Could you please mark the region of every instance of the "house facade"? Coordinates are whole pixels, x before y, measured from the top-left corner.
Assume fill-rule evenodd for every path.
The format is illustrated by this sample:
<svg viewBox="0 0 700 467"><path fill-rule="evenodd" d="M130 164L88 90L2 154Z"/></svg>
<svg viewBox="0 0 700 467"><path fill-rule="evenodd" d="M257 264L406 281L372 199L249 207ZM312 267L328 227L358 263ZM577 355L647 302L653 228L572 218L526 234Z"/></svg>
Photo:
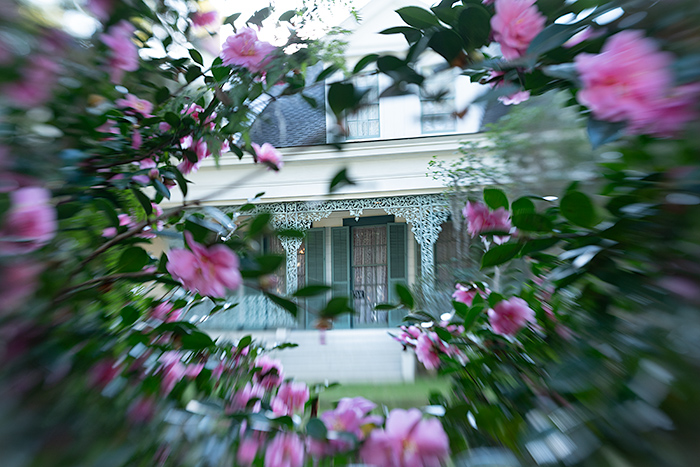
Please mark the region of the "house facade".
<svg viewBox="0 0 700 467"><path fill-rule="evenodd" d="M192 177L189 199L206 199L205 204L230 212L249 202L253 195L264 192L255 202L257 212L272 212L272 226L306 231L305 238L265 238L260 245L261 251L284 253L286 261L277 286L279 292L290 293L308 284L331 284L333 295L351 296L356 313L339 317L323 342L316 327L319 300L307 299L296 319L254 290L241 290L230 299L238 305L211 317L202 325L214 334L233 336L251 334L270 343L289 341L299 343L300 347L279 353L288 373L310 382L322 377L345 381L375 381L410 380L414 377L412 355L401 353L401 346L393 342L386 331L400 323L405 311L375 311L374 305L394 300L395 284L401 283L427 294L434 293L436 250L450 211L440 182L427 175L429 161L434 157L450 160L457 157L461 141L482 139L479 132L492 111L473 103L485 89L456 74L443 73L429 79L425 92L385 98L381 93L390 84L387 77L370 72L355 79L355 86L367 90L364 108L342 122L347 132L338 150L336 122L326 108L327 84L342 77L333 76L304 92L318 103L314 109L299 96L286 96L266 103L250 134L254 141L271 143L284 154L284 168L278 172L267 171L246 157L241 161L234 155L223 155L218 166L207 160ZM377 35L379 31L402 23L395 10L409 3L401 0L373 0L360 10L361 24L350 18L340 26L352 31L346 53L349 68L367 53L388 53L405 54L406 44L402 35ZM329 181L342 168L354 182L329 195ZM441 60L425 61L423 73ZM438 101L432 97L431 91L442 94ZM466 111L463 118L456 118L454 113Z"/></svg>

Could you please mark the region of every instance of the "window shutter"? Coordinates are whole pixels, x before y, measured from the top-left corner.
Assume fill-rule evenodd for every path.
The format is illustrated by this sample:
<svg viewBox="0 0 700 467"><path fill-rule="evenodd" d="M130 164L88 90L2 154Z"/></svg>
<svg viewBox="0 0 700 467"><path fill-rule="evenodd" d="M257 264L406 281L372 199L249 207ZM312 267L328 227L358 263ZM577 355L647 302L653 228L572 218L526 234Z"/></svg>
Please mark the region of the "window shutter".
<svg viewBox="0 0 700 467"><path fill-rule="evenodd" d="M333 227L331 230L331 250L332 278L333 296L344 296L349 297L350 293L350 236L349 227ZM350 328L350 315L342 315L334 321L334 328Z"/></svg>
<svg viewBox="0 0 700 467"><path fill-rule="evenodd" d="M321 228L307 230L305 242L306 250L306 285L322 285L326 283L325 278L325 229ZM326 299L324 295L309 297L306 301L307 309L315 313L322 307ZM307 329L312 329L316 318L317 317L307 312L305 319Z"/></svg>
<svg viewBox="0 0 700 467"><path fill-rule="evenodd" d="M397 282L407 286L408 273L407 268L407 224L403 223L387 223L388 233L388 260L389 298L392 303L398 301L395 289ZM391 310L389 313L389 326L395 326L400 324L405 312L401 310Z"/></svg>

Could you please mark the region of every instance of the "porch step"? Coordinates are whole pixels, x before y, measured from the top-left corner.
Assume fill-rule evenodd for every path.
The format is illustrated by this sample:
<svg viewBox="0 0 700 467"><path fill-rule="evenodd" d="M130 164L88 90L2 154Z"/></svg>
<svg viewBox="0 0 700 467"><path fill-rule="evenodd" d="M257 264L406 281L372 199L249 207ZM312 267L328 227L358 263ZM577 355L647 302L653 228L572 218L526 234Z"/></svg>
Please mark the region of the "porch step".
<svg viewBox="0 0 700 467"><path fill-rule="evenodd" d="M389 336L388 331L396 332L396 327L386 329L368 329L334 330L326 331L325 344L321 344L321 332L316 330L299 330L279 329L275 331L225 331L207 330L214 337L222 337L234 342L246 335L250 335L259 343L267 347L286 342L295 343L300 346L271 352L271 356L281 361L284 366L285 375L312 384L326 381L345 383L372 383L413 382L415 378L415 358L412 352L403 352L401 345Z"/></svg>

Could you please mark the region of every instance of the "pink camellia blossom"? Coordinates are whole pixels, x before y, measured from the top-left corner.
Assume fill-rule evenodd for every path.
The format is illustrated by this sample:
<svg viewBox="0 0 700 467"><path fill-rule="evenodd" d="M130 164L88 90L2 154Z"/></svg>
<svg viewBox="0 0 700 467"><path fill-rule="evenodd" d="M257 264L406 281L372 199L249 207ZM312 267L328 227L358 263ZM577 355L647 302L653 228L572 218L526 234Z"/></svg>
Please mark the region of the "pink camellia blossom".
<svg viewBox="0 0 700 467"><path fill-rule="evenodd" d="M38 263L27 261L22 262L13 262L0 265L0 314L18 311L21 306L34 294L38 287L38 277L44 267Z"/></svg>
<svg viewBox="0 0 700 467"><path fill-rule="evenodd" d="M255 366L261 369L255 373L253 377L254 382L258 383L266 389L269 390L279 387L284 377L283 367L279 360L273 359L266 355L262 355L255 360Z"/></svg>
<svg viewBox="0 0 700 467"><path fill-rule="evenodd" d="M260 437L255 435L249 436L241 436L236 456L239 465L247 467L252 465L263 442Z"/></svg>
<svg viewBox="0 0 700 467"><path fill-rule="evenodd" d="M151 182L150 181L158 178L160 174L156 167L157 167L155 162L153 159L147 158L139 162L139 169L143 170L150 169L148 175L143 174L137 175L132 176L132 180L136 181L143 184L147 184Z"/></svg>
<svg viewBox="0 0 700 467"><path fill-rule="evenodd" d="M482 291L476 287L472 286L466 286L458 282L455 286L455 291L452 295L452 297L455 301L463 303L467 305L467 306L471 306L474 299L477 293L483 297Z"/></svg>
<svg viewBox="0 0 700 467"><path fill-rule="evenodd" d="M449 453L448 438L440 422L436 419L423 420L421 412L416 408L407 410L395 409L390 412L384 430L377 429L372 431L360 451L360 456L364 462L377 467L439 467L447 457Z"/></svg>
<svg viewBox="0 0 700 467"><path fill-rule="evenodd" d="M526 90L522 90L506 96L502 96L498 97L498 101L499 101L505 105L517 105L528 100L530 97L530 92Z"/></svg>
<svg viewBox="0 0 700 467"><path fill-rule="evenodd" d="M142 136L139 130L140 129L134 129L132 133L132 142L131 147L136 150L137 150L141 147L143 140Z"/></svg>
<svg viewBox="0 0 700 467"><path fill-rule="evenodd" d="M114 8L114 0L88 0L86 6L87 10L97 17L99 19L103 21L109 18Z"/></svg>
<svg viewBox="0 0 700 467"><path fill-rule="evenodd" d="M376 404L362 397L356 397L354 398L342 398L338 403L335 409L323 413L320 418L329 431L338 433L343 432L352 434L360 441L365 438L364 427L374 425L380 425L383 417L370 415L369 413L376 408ZM316 452L325 455L329 455L350 450L354 447L352 442L345 438L338 437L335 439L330 439L328 443L313 443L309 446Z"/></svg>
<svg viewBox="0 0 700 467"><path fill-rule="evenodd" d="M294 433L278 433L272 441L268 444L264 461L264 467L302 467L304 460L304 445L299 436Z"/></svg>
<svg viewBox="0 0 700 467"><path fill-rule="evenodd" d="M197 158L197 162L192 162L186 157L184 157L182 162L178 166L178 168L184 176L194 171L198 170L200 162L212 155L205 140L203 139L194 140L192 136L188 135L180 140L180 145L182 149L189 149L195 152Z"/></svg>
<svg viewBox="0 0 700 467"><path fill-rule="evenodd" d="M135 225L134 220L127 214L119 214L118 217L120 227L131 227ZM109 238L115 236L118 232L117 228L113 227L108 227L103 230L102 236Z"/></svg>
<svg viewBox="0 0 700 467"><path fill-rule="evenodd" d="M417 340L415 350L417 359L424 365L426 369L430 370L438 368L440 364L440 360L438 350L433 339L439 339L436 333L430 333L430 335L426 334L422 334Z"/></svg>
<svg viewBox="0 0 700 467"><path fill-rule="evenodd" d="M57 80L60 65L50 58L43 56L36 56L29 59L27 63L21 71L21 79L15 82L8 83L2 87L2 93L16 106L22 108L31 108L44 104L51 98L53 89Z"/></svg>
<svg viewBox="0 0 700 467"><path fill-rule="evenodd" d="M472 237L484 233L496 231L503 232L509 232L512 227L509 213L502 207L494 211L490 211L486 205L478 202L468 202L463 211L463 215L468 221L468 226L467 230Z"/></svg>
<svg viewBox="0 0 700 467"><path fill-rule="evenodd" d="M491 24L494 40L500 43L503 57L510 60L523 56L533 39L545 28L546 17L540 13L535 5L535 0L494 0L496 13L491 19Z"/></svg>
<svg viewBox="0 0 700 467"><path fill-rule="evenodd" d="M151 113L153 109L153 104L145 99L140 99L134 95L130 94L126 94L125 98L119 99L114 102L120 107L124 108L131 113L137 113L141 115L146 118L154 117Z"/></svg>
<svg viewBox="0 0 700 467"><path fill-rule="evenodd" d="M261 146L255 143L251 143L255 153L257 161L258 162L267 164L269 169L277 171L283 167L282 155L275 147L268 143L265 143Z"/></svg>
<svg viewBox="0 0 700 467"><path fill-rule="evenodd" d="M271 404L274 413L284 415L291 415L295 412L303 409L305 404L309 399L309 388L305 383L299 382L288 382L281 385L276 395Z"/></svg>
<svg viewBox="0 0 700 467"><path fill-rule="evenodd" d="M96 364L90 369L89 380L90 385L98 388L103 389L122 372L122 368L113 359L109 358L101 361Z"/></svg>
<svg viewBox="0 0 700 467"><path fill-rule="evenodd" d="M692 107L697 103L699 93L697 88L693 86L673 88L673 76L670 69L674 57L669 53L661 51L653 40L645 37L641 31L627 30L618 33L608 39L599 54L579 53L575 59L575 65L582 81L582 88L577 95L578 101L589 108L595 118L612 122L624 122L628 123L627 132L634 134L648 133L663 136L671 136L678 131L689 121L696 117Z"/></svg>
<svg viewBox="0 0 700 467"><path fill-rule="evenodd" d="M185 289L207 296L224 297L227 289L236 290L242 283L242 278L239 269L239 261L237 255L229 248L221 244L206 247L194 241L191 233L185 231L185 237L191 251L184 249L173 249L167 254L168 260L167 269L174 278L182 283Z"/></svg>
<svg viewBox="0 0 700 467"><path fill-rule="evenodd" d="M233 393L229 407L228 406L229 411L235 412L246 411L259 412L261 409L261 404L259 400L263 398L265 394L265 388L257 384L251 384L249 381L242 389ZM249 402L254 399L258 399L258 401L254 403L252 407L248 407Z"/></svg>
<svg viewBox="0 0 700 467"><path fill-rule="evenodd" d="M151 420L155 414L156 410L156 401L151 397L141 396L132 403L128 410L127 415L128 419L133 423L138 424L142 424Z"/></svg>
<svg viewBox="0 0 700 467"><path fill-rule="evenodd" d="M110 28L108 32L101 35L100 39L109 49L109 57L108 65L110 69L110 73L111 81L115 84L120 84L123 78L125 72L131 72L137 70L139 65L139 60L138 49L132 39L133 34L135 30L134 26L128 22L123 20Z"/></svg>
<svg viewBox="0 0 700 467"><path fill-rule="evenodd" d="M35 251L50 241L54 237L57 227L56 210L50 203L51 193L46 189L38 187L25 187L14 191L10 195L12 206L6 214L3 227L0 231L0 253L11 253L20 254Z"/></svg>
<svg viewBox="0 0 700 467"><path fill-rule="evenodd" d="M168 351L163 354L159 360L161 364L161 370L163 377L162 385L161 387L163 394L167 394L171 392L175 385L180 381L186 377L191 378L196 378L204 367L203 363L190 364L186 365L181 360L181 354L176 351Z"/></svg>
<svg viewBox="0 0 700 467"><path fill-rule="evenodd" d="M167 302L162 302L155 306L152 310L150 316L155 319L166 322L171 322L178 321L181 316L181 309L174 309L173 303Z"/></svg>
<svg viewBox="0 0 700 467"><path fill-rule="evenodd" d="M219 19L218 13L212 10L212 11L203 12L199 11L192 14L190 17L192 21L193 25L200 27L206 27L215 24Z"/></svg>
<svg viewBox="0 0 700 467"><path fill-rule="evenodd" d="M488 311L489 322L495 333L506 336L513 336L530 322L532 323L536 322L535 313L522 298L516 297L498 302L493 308Z"/></svg>
<svg viewBox="0 0 700 467"><path fill-rule="evenodd" d="M272 54L276 51L276 47L267 42L258 40L256 31L246 27L238 30L238 33L227 38L224 44L220 55L225 65L236 65L244 67L253 73L262 72L272 59Z"/></svg>

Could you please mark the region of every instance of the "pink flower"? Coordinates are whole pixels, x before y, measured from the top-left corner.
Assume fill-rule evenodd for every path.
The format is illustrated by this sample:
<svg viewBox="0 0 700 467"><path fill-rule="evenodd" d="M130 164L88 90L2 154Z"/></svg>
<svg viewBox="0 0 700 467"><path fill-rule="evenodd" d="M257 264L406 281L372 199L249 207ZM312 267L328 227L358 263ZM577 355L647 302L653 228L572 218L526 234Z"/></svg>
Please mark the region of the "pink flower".
<svg viewBox="0 0 700 467"><path fill-rule="evenodd" d="M473 300L477 293L483 296L483 295L479 289L473 286L465 286L462 284L458 283L455 285L456 291L452 295L452 297L455 301L463 303L467 305L467 306L471 306Z"/></svg>
<svg viewBox="0 0 700 467"><path fill-rule="evenodd" d="M645 133L669 136L681 129L688 121L695 117L692 107L697 102L698 90L695 86L672 88L673 78L670 68L673 58L670 53L659 51L654 41L645 37L641 31L626 30L614 35L607 40L599 54L582 53L576 56L575 61L576 68L580 75L583 87L576 96L579 102L591 109L594 117L602 120L614 122L628 122L628 132L635 134Z"/></svg>
<svg viewBox="0 0 700 467"><path fill-rule="evenodd" d="M125 226L130 227L134 225L134 222L129 215L125 214L119 214L118 217L120 227ZM108 227L103 230L102 236L107 238L112 237L116 235L118 231L116 227Z"/></svg>
<svg viewBox="0 0 700 467"><path fill-rule="evenodd" d="M227 289L236 290L242 283L242 278L239 269L239 261L237 255L229 248L223 245L215 245L206 247L194 241L190 233L185 231L185 237L191 251L184 249L172 249L168 254L168 260L167 269L175 279L180 281L187 290L200 293L202 295L217 297L225 297Z"/></svg>
<svg viewBox="0 0 700 467"><path fill-rule="evenodd" d="M207 143L202 138L194 141L192 136L188 135L180 140L181 149L190 149L194 151L197 157L197 162L192 162L185 156L182 162L177 166L183 175L186 175L194 171L198 170L200 162L206 158L210 157L211 153L208 149Z"/></svg>
<svg viewBox="0 0 700 467"><path fill-rule="evenodd" d="M124 98L116 100L115 103L119 106L123 108L132 110L146 118L154 117L151 113L153 109L153 104L145 99L140 99L135 96L136 95L128 94Z"/></svg>
<svg viewBox="0 0 700 467"><path fill-rule="evenodd" d="M269 357L266 355L262 355L256 359L255 366L261 369L253 375L253 380L268 390L278 387L283 380L284 376L282 365L280 361Z"/></svg>
<svg viewBox="0 0 700 467"><path fill-rule="evenodd" d="M394 409L389 414L384 430L373 430L360 451L360 456L364 462L379 467L439 467L449 454L448 438L440 422L435 419L423 420L421 412L417 409Z"/></svg>
<svg viewBox="0 0 700 467"><path fill-rule="evenodd" d="M253 435L251 436L247 436L241 437L238 448L236 458L239 464L246 467L251 466L254 461L258 451L262 445L262 441L259 436Z"/></svg>
<svg viewBox="0 0 700 467"><path fill-rule="evenodd" d="M99 388L104 388L121 373L122 369L113 359L108 358L97 363L90 371L89 381L92 386Z"/></svg>
<svg viewBox="0 0 700 467"><path fill-rule="evenodd" d="M422 334L417 340L415 350L417 359L429 370L438 368L440 364L440 358L435 343L431 338L439 340L436 333L430 333L430 335L426 334Z"/></svg>
<svg viewBox="0 0 700 467"><path fill-rule="evenodd" d="M141 396L135 401L131 405L128 410L127 417L132 423L141 424L145 423L151 420L155 414L156 408L156 403L152 397Z"/></svg>
<svg viewBox="0 0 700 467"><path fill-rule="evenodd" d="M261 408L261 404L259 400L251 407L248 407L249 402L253 399L262 399L265 394L265 388L257 384L252 384L248 381L242 390L235 392L232 396L231 403L228 410L235 412L244 411L260 412Z"/></svg>
<svg viewBox="0 0 700 467"><path fill-rule="evenodd" d="M136 150L137 150L141 147L143 140L142 136L139 130L138 129L134 129L132 135L132 142L131 147Z"/></svg>
<svg viewBox="0 0 700 467"><path fill-rule="evenodd" d="M276 414L287 415L291 415L296 411L302 410L305 404L309 399L309 389L307 385L301 382L289 382L281 385L275 398L273 398L271 406L273 410Z"/></svg>
<svg viewBox="0 0 700 467"><path fill-rule="evenodd" d="M489 321L495 333L506 336L513 336L530 322L535 323L535 313L524 300L518 297L513 297L507 300L503 300L496 304L493 309L489 309L488 313Z"/></svg>
<svg viewBox="0 0 700 467"><path fill-rule="evenodd" d="M101 35L101 41L109 48L110 56L108 63L110 70L111 81L115 84L120 84L125 72L131 72L137 70L139 65L139 59L138 50L131 38L135 30L134 26L128 22L124 20L111 27L108 32Z"/></svg>
<svg viewBox="0 0 700 467"><path fill-rule="evenodd" d="M304 445L299 436L293 433L278 433L267 447L264 463L264 467L302 467L304 460Z"/></svg>
<svg viewBox="0 0 700 467"><path fill-rule="evenodd" d="M206 27L215 23L220 19L216 11L212 11L204 12L198 11L191 15L192 24L199 27Z"/></svg>
<svg viewBox="0 0 700 467"><path fill-rule="evenodd" d="M152 159L148 158L143 160L139 162L139 167L141 170L150 169L148 175L143 174L137 175L132 176L132 180L136 181L143 184L147 184L151 182L150 181L158 178L160 174L156 167L156 163Z"/></svg>
<svg viewBox="0 0 700 467"><path fill-rule="evenodd" d="M114 6L114 0L88 0L86 7L89 11L99 19L103 21L109 18L113 10Z"/></svg>
<svg viewBox="0 0 700 467"><path fill-rule="evenodd" d="M167 351L160 357L161 367L163 378L161 387L163 394L169 394L177 383L186 377L192 378L196 378L204 367L203 363L186 365L182 362L180 353L176 351Z"/></svg>
<svg viewBox="0 0 700 467"><path fill-rule="evenodd" d="M53 89L56 82L60 66L53 60L47 57L41 56L37 56L31 58L23 69L21 79L15 82L9 83L2 88L3 94L18 107L23 108L32 108L43 104L51 98Z"/></svg>
<svg viewBox="0 0 700 467"><path fill-rule="evenodd" d="M489 209L486 205L476 202L477 203L468 202L463 211L463 215L468 221L468 231L472 237L481 234L495 231L504 232L509 232L512 226L509 213L502 207L492 212Z"/></svg>
<svg viewBox="0 0 700 467"><path fill-rule="evenodd" d="M269 143L265 143L261 146L255 143L251 143L255 153L257 161L258 162L267 164L269 169L277 171L282 168L283 164L282 158L283 158L281 153Z"/></svg>
<svg viewBox="0 0 700 467"><path fill-rule="evenodd" d="M114 120L108 119L107 121L95 129L97 132L117 135L121 134ZM108 137L104 139L110 140L115 138Z"/></svg>
<svg viewBox="0 0 700 467"><path fill-rule="evenodd" d="M169 302L163 302L157 305L151 312L151 317L165 322L173 322L179 320L181 316L181 309L173 309L173 304Z"/></svg>
<svg viewBox="0 0 700 467"><path fill-rule="evenodd" d="M38 287L38 275L43 271L43 266L37 263L31 262L16 262L4 264L0 267L0 313L5 313L18 311L21 306L34 294Z"/></svg>
<svg viewBox="0 0 700 467"><path fill-rule="evenodd" d="M220 55L225 65L236 65L244 67L253 73L262 72L272 58L272 54L276 51L275 47L269 43L258 40L256 33L252 28L240 28L238 33L227 38L224 44Z"/></svg>
<svg viewBox="0 0 700 467"><path fill-rule="evenodd" d="M529 45L532 41L544 28L546 17L539 13L535 4L535 0L495 0L495 9L496 13L491 19L491 25L495 41L500 43L503 57L510 60L523 56L526 52Z"/></svg>
<svg viewBox="0 0 700 467"><path fill-rule="evenodd" d="M20 254L35 251L47 243L54 237L57 225L55 208L49 202L52 194L47 190L39 187L24 187L11 193L12 208L6 213L4 225L0 233L0 237L4 237L0 242L0 252Z"/></svg>
<svg viewBox="0 0 700 467"><path fill-rule="evenodd" d="M329 431L351 433L359 440L363 440L365 436L362 427L369 424L381 425L382 417L374 416L368 414L377 406L373 402L361 397L354 398L342 398L334 410L324 412L320 417ZM312 443L311 447L315 450L323 453L329 455L340 452L345 452L353 448L353 444L349 440L342 438L338 438L329 440L328 444Z"/></svg>
<svg viewBox="0 0 700 467"><path fill-rule="evenodd" d="M502 96L498 97L498 101L499 101L505 105L517 105L528 100L530 97L530 92L525 90L521 90L507 96Z"/></svg>

